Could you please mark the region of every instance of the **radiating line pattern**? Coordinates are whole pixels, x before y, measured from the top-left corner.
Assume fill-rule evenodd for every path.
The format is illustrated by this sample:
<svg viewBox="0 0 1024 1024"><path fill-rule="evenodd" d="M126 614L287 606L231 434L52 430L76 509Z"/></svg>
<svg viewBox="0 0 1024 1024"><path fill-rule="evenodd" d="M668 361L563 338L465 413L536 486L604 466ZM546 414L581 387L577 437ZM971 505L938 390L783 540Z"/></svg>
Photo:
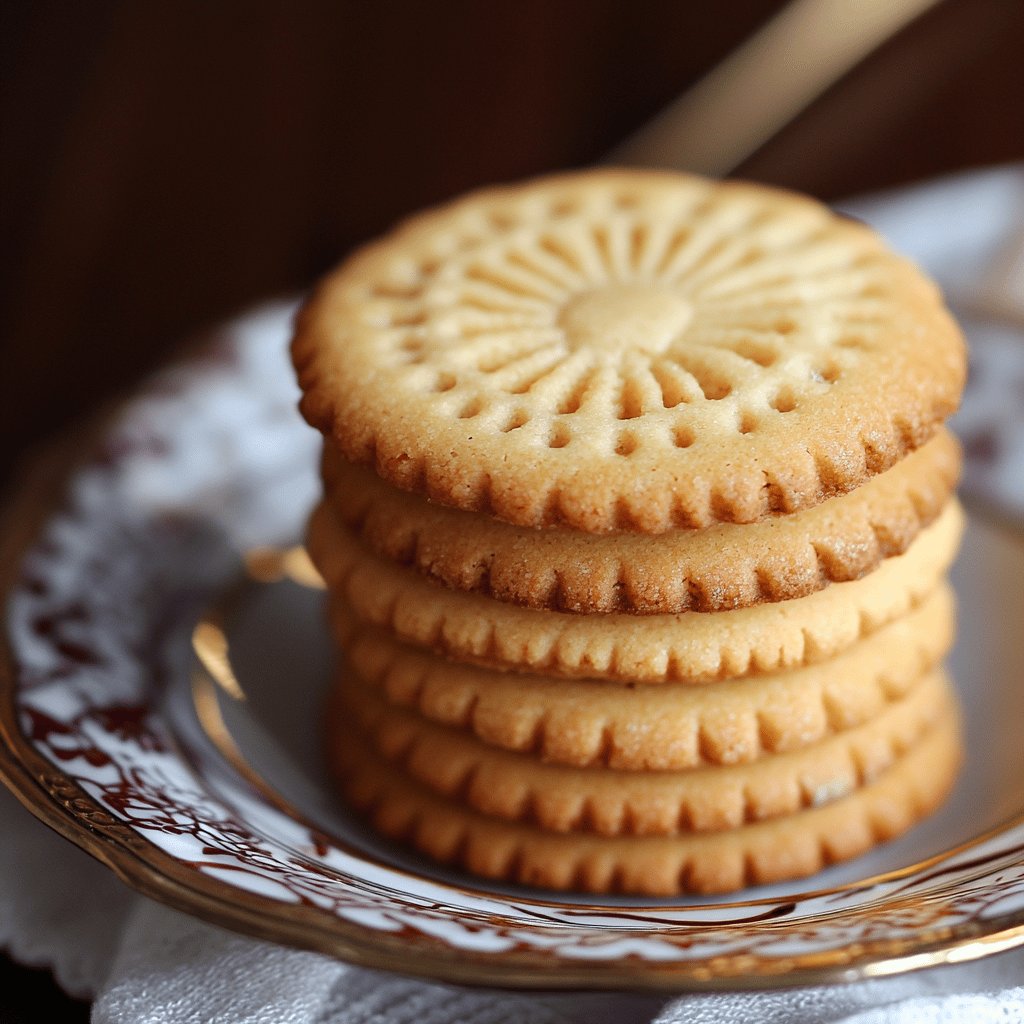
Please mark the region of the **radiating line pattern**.
<svg viewBox="0 0 1024 1024"><path fill-rule="evenodd" d="M754 432L765 417L793 411L806 396L824 392L871 347L871 329L891 312L886 277L892 261L870 233L812 206L782 209L695 186L671 205L644 202L643 194L607 191L576 205L508 205L486 222L481 213L432 243L445 249L419 260L395 259L369 287L362 322L375 329L402 386L437 395L439 411L476 421L482 431L531 433L556 448L585 436L623 454L653 439L635 432L654 420L687 426L680 434L662 432L662 439L684 448L696 431Z"/></svg>
<svg viewBox="0 0 1024 1024"><path fill-rule="evenodd" d="M292 347L306 420L335 441L346 459L371 466L388 482L446 504L533 528L560 525L595 533L622 530L656 533L793 512L850 491L927 442L958 403L965 373L963 340L933 285L868 229L808 199L753 185L647 172L598 171L561 176L479 193L413 219L352 257L324 281L303 311Z"/></svg>

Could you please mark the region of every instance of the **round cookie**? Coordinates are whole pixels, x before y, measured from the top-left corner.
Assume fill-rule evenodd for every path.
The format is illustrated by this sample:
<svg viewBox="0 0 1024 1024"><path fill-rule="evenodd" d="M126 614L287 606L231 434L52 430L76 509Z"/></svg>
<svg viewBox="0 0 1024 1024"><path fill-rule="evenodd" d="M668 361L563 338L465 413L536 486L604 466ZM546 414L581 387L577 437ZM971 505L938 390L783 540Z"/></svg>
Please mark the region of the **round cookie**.
<svg viewBox="0 0 1024 1024"><path fill-rule="evenodd" d="M868 784L906 752L952 705L952 694L942 672L924 675L910 691L868 722L797 751L773 756L758 762L669 772L625 772L604 768L577 768L546 764L528 755L494 749L463 731L441 726L385 702L375 693L350 679L340 687L339 718L335 725L335 742L345 742L344 731L347 720L366 735L379 754L430 789L489 816L530 823L555 832L589 832L604 835L669 835L730 829L824 805Z"/></svg>
<svg viewBox="0 0 1024 1024"><path fill-rule="evenodd" d="M662 897L683 893L722 894L749 886L806 877L833 863L852 858L903 832L934 810L951 789L961 757L958 716L951 710L921 740L874 782L837 801L792 815L723 832L673 836L615 837L547 832L529 824L492 819L446 799L413 780L375 753L365 739L334 713L331 720L344 731L345 741L329 744L332 771L349 802L368 817L378 832L412 846L436 861L459 866L483 878L557 890Z"/></svg>
<svg viewBox="0 0 1024 1024"><path fill-rule="evenodd" d="M349 639L342 674L353 673L355 685L372 689L397 707L407 708L429 720L467 730L486 743L561 764L632 771L687 769L705 765L742 763L804 747L872 720L901 697L947 653L953 639L954 603L951 587L943 584L918 607L825 662L769 675L699 686L633 686L612 681L558 679L458 664L403 644L382 629L356 629Z"/></svg>
<svg viewBox="0 0 1024 1024"><path fill-rule="evenodd" d="M856 488L927 441L959 402L965 375L964 344L934 285L908 262L892 254L875 233L809 199L762 186L640 170L595 170L479 192L413 219L359 252L322 281L299 315L292 351L303 393L302 412L351 461L369 465L390 483L448 505L531 527L561 525L597 533L618 529L654 533L795 512Z"/></svg>
<svg viewBox="0 0 1024 1024"><path fill-rule="evenodd" d="M860 578L886 558L903 552L921 529L934 520L952 492L960 466L959 446L950 431L942 429L930 442L855 490L800 512L747 525L725 524L698 531L674 531L655 537L632 533L599 535L555 528L539 531L442 506L388 485L372 472L345 460L331 443L325 445L323 468L327 502L371 550L386 558L415 567L425 575L452 588L475 592L523 606L586 613L670 614L690 610L705 612L798 598L836 582Z"/></svg>
<svg viewBox="0 0 1024 1024"><path fill-rule="evenodd" d="M385 627L404 640L460 660L558 675L608 678L648 683L677 682L701 683L793 667L829 658L919 604L935 587L954 556L963 525L963 512L953 499L936 522L924 530L904 554L887 560L864 579L835 584L800 599L714 613L685 613L676 616L582 615L526 609L438 586L408 568L395 565L364 550L322 503L314 514L308 532L309 554L329 587L332 623L343 646L353 621Z"/></svg>

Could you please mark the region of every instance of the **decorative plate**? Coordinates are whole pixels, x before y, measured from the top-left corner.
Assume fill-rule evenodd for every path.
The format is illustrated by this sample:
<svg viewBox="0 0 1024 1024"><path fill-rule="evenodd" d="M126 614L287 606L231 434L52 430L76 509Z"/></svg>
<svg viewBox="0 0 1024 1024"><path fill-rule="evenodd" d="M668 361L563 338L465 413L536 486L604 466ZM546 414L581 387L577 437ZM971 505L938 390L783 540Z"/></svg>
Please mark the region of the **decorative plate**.
<svg viewBox="0 0 1024 1024"><path fill-rule="evenodd" d="M335 801L319 764L318 700L329 656L316 590L288 578L302 560L250 557L245 576L243 551L294 544L315 496L316 437L299 421L284 351L290 308L276 305L232 325L203 358L164 375L127 407L72 474L60 505L25 500L7 515L2 562L9 628L0 673L0 774L31 810L146 894L230 928L368 965L458 982L523 987L718 989L844 980L975 958L1024 942L1024 751L1015 725L1024 720L1018 628L1024 617L1024 535L975 516L955 576L961 607L960 639L952 664L967 710L968 762L953 797L939 814L896 843L802 883L751 890L738 900L638 901L611 897L602 904L481 882L437 867L376 839Z"/></svg>

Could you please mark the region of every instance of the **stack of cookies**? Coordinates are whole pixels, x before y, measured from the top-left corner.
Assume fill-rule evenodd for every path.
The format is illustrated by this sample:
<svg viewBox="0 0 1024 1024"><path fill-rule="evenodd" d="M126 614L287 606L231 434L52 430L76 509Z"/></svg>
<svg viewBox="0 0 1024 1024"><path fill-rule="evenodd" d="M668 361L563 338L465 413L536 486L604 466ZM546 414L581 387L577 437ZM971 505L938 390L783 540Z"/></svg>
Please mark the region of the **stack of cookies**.
<svg viewBox="0 0 1024 1024"><path fill-rule="evenodd" d="M309 552L328 587L332 629L344 654L328 712L328 754L343 793L382 833L485 877L559 889L642 894L715 893L809 874L904 831L942 802L961 758L956 703L940 664L954 637L954 607L946 576L963 524L954 496L960 452L942 422L958 405L966 368L962 340L933 286L868 230L807 199L757 186L651 172L595 171L482 192L411 220L328 276L301 313L293 348L307 419L324 433L324 497L309 526Z"/></svg>

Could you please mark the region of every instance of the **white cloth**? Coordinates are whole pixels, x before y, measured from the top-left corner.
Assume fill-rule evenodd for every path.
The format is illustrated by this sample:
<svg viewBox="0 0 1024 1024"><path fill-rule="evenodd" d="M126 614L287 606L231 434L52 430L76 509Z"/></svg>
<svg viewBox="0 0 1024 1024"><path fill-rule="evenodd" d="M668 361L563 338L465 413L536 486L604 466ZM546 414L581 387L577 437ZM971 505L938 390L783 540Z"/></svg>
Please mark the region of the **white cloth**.
<svg viewBox="0 0 1024 1024"><path fill-rule="evenodd" d="M846 1024L1007 1024L1024 1021L1024 949L973 963L854 984L763 992L690 996L667 1000L651 996L600 994L535 995L455 988L347 966L323 956L251 940L162 907L132 892L99 864L37 822L7 794L0 792L0 942L18 961L52 968L59 983L72 994L95 998L93 1018L98 1024L410 1024L544 1024L657 1022L661 1024L819 1024L842 1021ZM930 266L927 231L949 229L949 209L967 214L964 204L951 204L942 182L874 202L846 204L857 214L880 214L887 232L899 247L916 254L948 287L956 285L957 267ZM969 215L1013 222L1006 202L1024 197L1024 170L1009 168L978 176L980 205L970 205ZM1010 438L1007 425L1024 404L1010 397L1005 416L997 412L1002 446L1012 460L1024 458L1024 426ZM1011 358L1024 382L1024 362L1003 346L999 359ZM1002 468L1011 488L1019 485L1019 473ZM1005 385L1008 371L1001 368L992 379ZM977 408L993 408L988 397Z"/></svg>
<svg viewBox="0 0 1024 1024"><path fill-rule="evenodd" d="M0 792L0 818L4 823L4 840L0 844L0 940L18 961L53 968L60 985L77 996L95 995L94 1024L579 1024L827 1024L1019 1024L1024 1018L1024 949L979 962L862 983L779 991L683 997L666 1002L657 997L598 994L532 995L455 988L347 966L323 956L255 941L204 923L137 896L94 860L39 824L7 794Z"/></svg>

